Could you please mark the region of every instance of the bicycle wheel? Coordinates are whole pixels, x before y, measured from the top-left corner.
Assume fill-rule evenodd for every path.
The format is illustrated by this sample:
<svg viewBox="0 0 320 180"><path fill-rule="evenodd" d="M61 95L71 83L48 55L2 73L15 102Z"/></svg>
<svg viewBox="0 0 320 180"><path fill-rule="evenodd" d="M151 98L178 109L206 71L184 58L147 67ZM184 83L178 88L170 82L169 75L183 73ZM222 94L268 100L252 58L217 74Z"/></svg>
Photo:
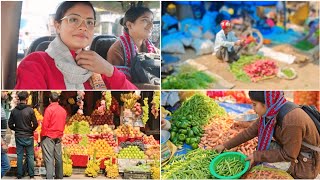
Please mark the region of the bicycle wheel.
<svg viewBox="0 0 320 180"><path fill-rule="evenodd" d="M255 45L254 49L256 52L262 47L263 43L263 36L259 30L252 28L253 29L249 29L243 32L242 35L246 37L252 36L255 40L256 41L256 45Z"/></svg>

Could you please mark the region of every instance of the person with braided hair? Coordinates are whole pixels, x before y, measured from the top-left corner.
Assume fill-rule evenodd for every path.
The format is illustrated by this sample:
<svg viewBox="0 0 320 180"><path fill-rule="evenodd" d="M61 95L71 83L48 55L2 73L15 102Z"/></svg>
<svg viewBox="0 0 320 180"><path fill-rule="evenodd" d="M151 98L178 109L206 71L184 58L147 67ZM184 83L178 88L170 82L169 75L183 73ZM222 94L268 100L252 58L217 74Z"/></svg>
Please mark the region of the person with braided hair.
<svg viewBox="0 0 320 180"><path fill-rule="evenodd" d="M261 117L255 121L252 125L233 138L221 145L216 146L214 149L220 152L226 149L231 149L258 136L258 144L256 150L247 158L251 164L282 162L292 162L287 172L294 178L312 179L316 178L320 171L320 154L319 150L320 144L320 137L315 124L308 114L302 108L296 108L288 112L284 116L282 120L277 115L281 112L286 111L285 107L292 102L287 101L282 91L250 91L249 96L252 102L253 110ZM275 141L271 141L274 137Z"/></svg>
<svg viewBox="0 0 320 180"><path fill-rule="evenodd" d="M127 79L131 82L133 82L130 72L134 58L136 57L138 53L150 53L159 54L159 51L153 44L149 39L151 37L153 28L153 21L154 17L153 13L149 8L141 6L133 7L126 11L125 16L120 20L120 24L122 25L124 29L123 34L119 38L110 48L107 53L107 61L116 67L120 71L125 74ZM139 89L143 89L148 88L143 85L139 84L135 84Z"/></svg>

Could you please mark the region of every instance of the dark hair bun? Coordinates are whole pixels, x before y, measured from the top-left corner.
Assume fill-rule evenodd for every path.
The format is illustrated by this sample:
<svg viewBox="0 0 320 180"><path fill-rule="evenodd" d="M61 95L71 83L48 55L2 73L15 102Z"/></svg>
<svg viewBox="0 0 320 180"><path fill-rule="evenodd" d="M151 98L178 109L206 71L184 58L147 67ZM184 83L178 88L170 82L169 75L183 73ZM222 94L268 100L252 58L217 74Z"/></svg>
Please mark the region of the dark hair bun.
<svg viewBox="0 0 320 180"><path fill-rule="evenodd" d="M124 26L124 23L123 25L124 21L123 23L124 19L125 18L121 18L119 22L120 25Z"/></svg>

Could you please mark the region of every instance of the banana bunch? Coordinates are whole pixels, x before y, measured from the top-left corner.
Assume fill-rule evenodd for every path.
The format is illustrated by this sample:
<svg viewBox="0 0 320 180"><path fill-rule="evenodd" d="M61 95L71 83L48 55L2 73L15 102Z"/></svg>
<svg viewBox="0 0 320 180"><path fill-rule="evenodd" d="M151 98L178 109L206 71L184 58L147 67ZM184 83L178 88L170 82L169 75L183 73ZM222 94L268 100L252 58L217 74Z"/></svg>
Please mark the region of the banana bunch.
<svg viewBox="0 0 320 180"><path fill-rule="evenodd" d="M151 172L152 174L151 173L152 179L160 179L160 167L152 166L151 168Z"/></svg>
<svg viewBox="0 0 320 180"><path fill-rule="evenodd" d="M144 98L143 103L144 101L144 106L142 107L143 111L143 115L142 119L144 126L146 124L149 118L149 109L148 98L146 98L148 97Z"/></svg>
<svg viewBox="0 0 320 180"><path fill-rule="evenodd" d="M42 121L43 119L43 117L40 113L35 107L34 110L33 108L37 121Z"/></svg>
<svg viewBox="0 0 320 180"><path fill-rule="evenodd" d="M104 96L106 104L106 109L109 110L110 109L112 100L111 91L105 91L104 94Z"/></svg>
<svg viewBox="0 0 320 180"><path fill-rule="evenodd" d="M27 103L27 105L32 105L32 96L30 92L31 91L28 91L29 95Z"/></svg>
<svg viewBox="0 0 320 180"><path fill-rule="evenodd" d="M155 163L154 162L151 168L151 172L152 174L151 173L152 179L160 179L160 165L158 161Z"/></svg>
<svg viewBox="0 0 320 180"><path fill-rule="evenodd" d="M98 175L98 173L100 169L100 160L96 160L96 156L97 150L95 150L94 153L92 160L90 157L90 161L87 163L87 167L85 171L85 174L90 177L97 177Z"/></svg>
<svg viewBox="0 0 320 180"><path fill-rule="evenodd" d="M124 101L124 107L127 109L132 109L137 101L138 100L142 97L134 93L129 93L127 94L121 94L120 99L123 103Z"/></svg>
<svg viewBox="0 0 320 180"><path fill-rule="evenodd" d="M72 175L72 165L73 163L71 159L70 158L70 153L65 150L64 149L63 156L63 175L68 177Z"/></svg>
<svg viewBox="0 0 320 180"><path fill-rule="evenodd" d="M117 164L113 164L109 161L105 161L104 163L106 167L106 177L111 178L115 178L119 177L118 165Z"/></svg>

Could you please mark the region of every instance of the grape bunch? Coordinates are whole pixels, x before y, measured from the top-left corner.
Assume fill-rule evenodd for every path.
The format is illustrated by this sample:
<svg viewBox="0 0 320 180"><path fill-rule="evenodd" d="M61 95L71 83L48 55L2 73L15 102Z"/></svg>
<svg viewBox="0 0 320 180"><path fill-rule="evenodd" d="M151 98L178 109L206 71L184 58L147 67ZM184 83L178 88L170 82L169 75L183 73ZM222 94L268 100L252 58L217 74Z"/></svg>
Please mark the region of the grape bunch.
<svg viewBox="0 0 320 180"><path fill-rule="evenodd" d="M112 98L111 91L105 91L104 94L104 96L106 104L106 109L109 110L111 106Z"/></svg>
<svg viewBox="0 0 320 180"><path fill-rule="evenodd" d="M152 104L151 111L151 112L154 116L156 119L159 115L160 99L160 91L155 91L153 95L153 99L151 103Z"/></svg>
<svg viewBox="0 0 320 180"><path fill-rule="evenodd" d="M138 100L142 97L134 93L129 93L127 94L121 94L120 99L123 103L124 101L124 107L127 109L132 109L137 101Z"/></svg>
<svg viewBox="0 0 320 180"><path fill-rule="evenodd" d="M144 101L144 106L142 107L143 111L143 115L142 119L144 126L146 124L149 118L149 109L148 98L144 98L143 103Z"/></svg>

